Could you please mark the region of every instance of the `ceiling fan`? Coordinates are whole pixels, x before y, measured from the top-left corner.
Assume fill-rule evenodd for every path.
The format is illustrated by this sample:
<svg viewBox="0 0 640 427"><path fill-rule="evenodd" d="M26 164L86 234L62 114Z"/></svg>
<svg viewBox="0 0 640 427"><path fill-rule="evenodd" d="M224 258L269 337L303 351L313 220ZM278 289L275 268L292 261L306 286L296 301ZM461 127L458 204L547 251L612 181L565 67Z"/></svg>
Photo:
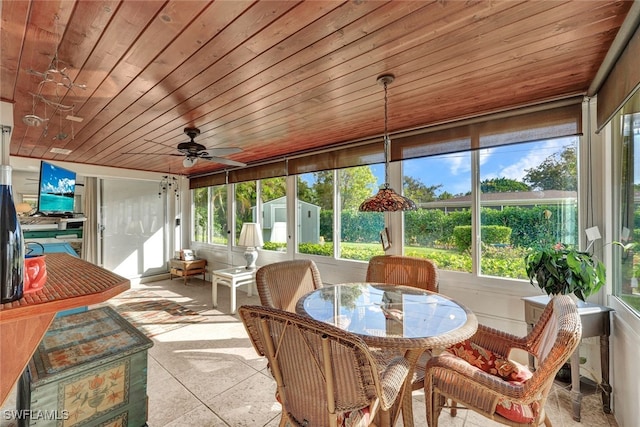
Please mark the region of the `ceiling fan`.
<svg viewBox="0 0 640 427"><path fill-rule="evenodd" d="M200 130L197 128L186 127L183 132L190 138L191 141L179 143L177 149L181 154L147 153L122 153L125 154L161 154L175 156L184 156L183 166L189 168L193 166L197 163L198 159L202 159L228 165L242 167L247 164L222 157L224 156L241 152L243 150L237 147L219 148L207 148L202 144L195 142L195 138L200 134Z"/></svg>

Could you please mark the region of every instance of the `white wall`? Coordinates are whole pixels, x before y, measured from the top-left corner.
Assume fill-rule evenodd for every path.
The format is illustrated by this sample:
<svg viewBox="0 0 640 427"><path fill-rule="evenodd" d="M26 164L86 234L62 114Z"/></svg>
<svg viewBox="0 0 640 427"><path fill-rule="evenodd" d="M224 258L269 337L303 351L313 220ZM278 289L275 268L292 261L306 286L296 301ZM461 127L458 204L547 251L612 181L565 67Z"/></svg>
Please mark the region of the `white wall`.
<svg viewBox="0 0 640 427"><path fill-rule="evenodd" d="M13 129L13 104L4 101L0 101L0 126L1 130L9 130L2 133L2 139L0 139L0 164L4 165L9 164L9 157L10 153L9 142L11 138L11 133Z"/></svg>
<svg viewBox="0 0 640 427"><path fill-rule="evenodd" d="M629 427L638 425L640 418L640 320L637 315L631 312L621 301L611 296L609 305L614 309L610 344L612 349L611 362L612 403L615 417L619 427Z"/></svg>

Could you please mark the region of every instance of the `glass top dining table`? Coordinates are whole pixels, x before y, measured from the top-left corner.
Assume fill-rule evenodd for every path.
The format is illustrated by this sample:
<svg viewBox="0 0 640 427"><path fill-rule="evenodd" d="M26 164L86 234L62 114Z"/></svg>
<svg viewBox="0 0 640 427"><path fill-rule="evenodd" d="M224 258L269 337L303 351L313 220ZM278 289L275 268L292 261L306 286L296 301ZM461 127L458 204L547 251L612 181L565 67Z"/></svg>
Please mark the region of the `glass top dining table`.
<svg viewBox="0 0 640 427"><path fill-rule="evenodd" d="M477 331L477 318L472 312L461 304L443 295L413 287L378 283L349 283L322 287L304 295L297 303L295 312L335 326L358 335L371 347L402 350L411 368L402 394L402 403L403 425L409 427L413 425L411 389L410 382L418 359L424 350L441 350L471 337ZM392 414L389 423L393 426L398 414Z"/></svg>

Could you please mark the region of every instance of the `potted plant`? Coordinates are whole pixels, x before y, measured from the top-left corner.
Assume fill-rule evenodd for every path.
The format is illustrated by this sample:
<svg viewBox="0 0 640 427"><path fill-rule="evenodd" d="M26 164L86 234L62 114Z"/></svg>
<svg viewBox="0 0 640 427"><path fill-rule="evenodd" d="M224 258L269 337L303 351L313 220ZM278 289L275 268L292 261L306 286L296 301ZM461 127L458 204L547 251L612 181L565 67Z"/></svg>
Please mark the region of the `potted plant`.
<svg viewBox="0 0 640 427"><path fill-rule="evenodd" d="M533 249L525 257L525 268L531 284L536 285L549 295L556 295L561 294L566 295L573 294L583 301L590 295L598 291L605 282L605 265L587 252L583 252L562 243L558 243L550 247Z"/></svg>

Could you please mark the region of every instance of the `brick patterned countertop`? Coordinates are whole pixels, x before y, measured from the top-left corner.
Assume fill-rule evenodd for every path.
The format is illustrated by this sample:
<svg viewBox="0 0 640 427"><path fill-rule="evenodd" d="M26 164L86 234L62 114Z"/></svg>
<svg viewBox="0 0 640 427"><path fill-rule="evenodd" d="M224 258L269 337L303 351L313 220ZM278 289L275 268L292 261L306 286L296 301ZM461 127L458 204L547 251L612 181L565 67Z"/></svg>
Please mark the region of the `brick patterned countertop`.
<svg viewBox="0 0 640 427"><path fill-rule="evenodd" d="M44 287L36 292L27 294L19 300L13 302L0 305L0 322L29 316L35 313L39 314L52 311L56 312L81 306L102 302L130 288L130 280L88 262L64 253L46 253L47 281Z"/></svg>

